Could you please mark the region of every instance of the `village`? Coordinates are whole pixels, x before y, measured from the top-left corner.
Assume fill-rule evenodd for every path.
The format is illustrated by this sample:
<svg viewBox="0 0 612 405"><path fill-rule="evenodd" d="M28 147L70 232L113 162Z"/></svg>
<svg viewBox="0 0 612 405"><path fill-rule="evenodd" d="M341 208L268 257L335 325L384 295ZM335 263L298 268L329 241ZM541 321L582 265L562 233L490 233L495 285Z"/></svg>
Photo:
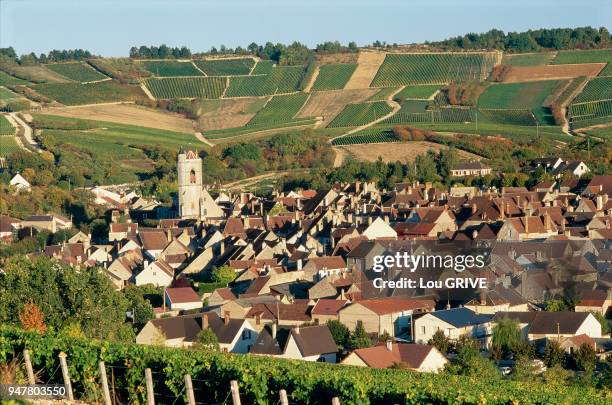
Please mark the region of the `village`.
<svg viewBox="0 0 612 405"><path fill-rule="evenodd" d="M495 326L509 318L519 326L522 338L542 353L551 340L569 355L586 344L602 359L612 351L612 339L604 326L612 300L612 199L612 175L596 175L584 182L579 177L589 171L583 162L564 162L559 157L536 159L531 165L561 174L567 168L576 177L537 184L531 191L523 187L482 188L476 187L437 188L428 183L396 183L392 189L378 189L375 183L359 182L338 184L330 189L275 192L268 199L246 192L211 192L202 182L202 161L195 152L182 150L178 156L178 193L173 209L139 195L126 187L90 187L95 203L107 208L109 215L108 234L103 243L80 231L58 244L45 246L43 251L29 254L52 257L77 269L97 267L119 291L131 285L163 288L163 301L154 308L154 316L136 335L136 343L174 347L202 346L202 331L206 331L220 351L379 368L402 367L425 372L441 372L453 354L441 348L467 337L476 340L483 354L491 351ZM428 283L412 288L379 288L370 284L375 257L400 251L425 249L432 244L452 251L456 246L488 247L487 260L483 268L463 270L455 284L441 283L458 273L442 268L426 273ZM42 213L23 220L0 216L0 238L6 243L46 230L52 233L73 229L72 219L55 213ZM466 163L455 167L452 175L490 175L491 169L481 164ZM340 344L338 329L366 339L367 345ZM17 193L29 193L30 184L17 173L10 182ZM549 305L567 298L570 291L574 298L572 311ZM423 277L423 273L407 273L408 278ZM389 266L387 276L392 279L393 268Z"/></svg>

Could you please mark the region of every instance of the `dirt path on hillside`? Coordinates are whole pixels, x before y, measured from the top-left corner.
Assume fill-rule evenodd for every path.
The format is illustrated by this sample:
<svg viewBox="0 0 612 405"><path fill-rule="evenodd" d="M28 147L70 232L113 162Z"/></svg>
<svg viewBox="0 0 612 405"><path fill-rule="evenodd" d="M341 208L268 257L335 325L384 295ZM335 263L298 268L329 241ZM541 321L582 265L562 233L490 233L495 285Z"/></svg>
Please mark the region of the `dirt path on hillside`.
<svg viewBox="0 0 612 405"><path fill-rule="evenodd" d="M270 172L244 179L224 184L221 188L228 190L244 189L244 188L255 184L263 180L284 176L290 174L305 172L307 172L311 169L306 168L304 169L293 169L282 171L278 171Z"/></svg>
<svg viewBox="0 0 612 405"><path fill-rule="evenodd" d="M384 61L386 56L386 52L370 51L361 50L358 56L357 67L349 80L343 89L358 89L369 88L370 84L373 80L381 65Z"/></svg>
<svg viewBox="0 0 612 405"><path fill-rule="evenodd" d="M303 91L309 93L311 90L319 74L320 70L320 66L318 65L317 65L314 72L309 81L307 85L304 89Z"/></svg>
<svg viewBox="0 0 612 405"><path fill-rule="evenodd" d="M412 163L417 156L427 153L430 149L437 153L441 150L449 148L447 146L431 142L423 141L411 141L409 142L383 143L376 143L345 145L333 147L337 154L337 159L340 154L343 159L350 156L357 160L373 162L377 160L379 156L386 162L392 162L399 161L403 163ZM478 161L483 157L463 150L457 149L457 154L460 160ZM334 164L336 167L337 160Z"/></svg>
<svg viewBox="0 0 612 405"><path fill-rule="evenodd" d="M42 149L38 143L34 140L32 128L15 113L10 113L8 116L9 120L12 120L12 124L17 126L18 128L16 137L21 137L21 146L26 146L40 153Z"/></svg>
<svg viewBox="0 0 612 405"><path fill-rule="evenodd" d="M194 134L197 139L203 143L209 146L213 147L214 145L214 144L204 137L201 132L195 132Z"/></svg>
<svg viewBox="0 0 612 405"><path fill-rule="evenodd" d="M348 154L346 149L345 148L340 146L341 147L333 147L333 149L336 153L333 165L333 167L339 167L342 165Z"/></svg>

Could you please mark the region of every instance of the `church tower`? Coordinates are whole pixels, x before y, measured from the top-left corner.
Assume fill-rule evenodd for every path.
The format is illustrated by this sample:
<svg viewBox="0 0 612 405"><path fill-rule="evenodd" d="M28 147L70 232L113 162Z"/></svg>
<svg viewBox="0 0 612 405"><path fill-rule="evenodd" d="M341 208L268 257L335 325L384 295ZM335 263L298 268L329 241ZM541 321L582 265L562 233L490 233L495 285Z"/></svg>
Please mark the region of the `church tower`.
<svg viewBox="0 0 612 405"><path fill-rule="evenodd" d="M178 211L180 219L187 219L191 218L200 219L204 216L202 202L202 161L194 151L181 151L178 156L177 170L178 172Z"/></svg>

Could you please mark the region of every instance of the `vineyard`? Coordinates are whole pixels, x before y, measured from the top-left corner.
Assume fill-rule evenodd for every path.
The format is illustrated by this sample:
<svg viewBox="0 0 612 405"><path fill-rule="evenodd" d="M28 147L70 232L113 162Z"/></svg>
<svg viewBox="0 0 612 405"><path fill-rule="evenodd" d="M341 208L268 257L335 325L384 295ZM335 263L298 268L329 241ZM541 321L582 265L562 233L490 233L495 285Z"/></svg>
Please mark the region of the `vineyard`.
<svg viewBox="0 0 612 405"><path fill-rule="evenodd" d="M337 115L328 126L328 128L357 126L364 125L373 121L391 112L392 108L389 104L383 101L378 102L374 102L358 104L350 104L345 107L344 110Z"/></svg>
<svg viewBox="0 0 612 405"><path fill-rule="evenodd" d="M256 114L246 125L250 126L266 124L276 124L289 121L297 114L308 98L308 94L304 93L300 93L296 94L275 96L265 105L263 109L259 110Z"/></svg>
<svg viewBox="0 0 612 405"><path fill-rule="evenodd" d="M222 77L178 77L176 78L151 78L143 80L147 87L155 98L161 99L180 98L199 98L212 99L221 97L226 86L226 78Z"/></svg>
<svg viewBox="0 0 612 405"><path fill-rule="evenodd" d="M231 77L229 86L226 92L226 97L236 97L259 96L272 95L278 93L290 93L298 91L299 83L303 76L305 68L304 66L284 66L282 67L274 67L269 74L253 76L241 76Z"/></svg>
<svg viewBox="0 0 612 405"><path fill-rule="evenodd" d="M75 62L71 63L61 63L44 65L49 69L68 79L79 82L89 82L107 79L107 77L95 70L90 66L80 62Z"/></svg>
<svg viewBox="0 0 612 405"><path fill-rule="evenodd" d="M238 127L215 130L204 131L202 132L207 139L214 140L219 140L254 134L256 132L275 132L275 130L284 130L290 128L301 126L309 126L316 123L316 119L306 118L296 119L291 120L274 124L266 123L255 125L249 125L242 127Z"/></svg>
<svg viewBox="0 0 612 405"><path fill-rule="evenodd" d="M274 65L275 64L271 61L267 60L261 60L256 63L252 73L253 75L260 74L268 74L272 72Z"/></svg>
<svg viewBox="0 0 612 405"><path fill-rule="evenodd" d="M238 380L241 398L245 404L277 403L280 388L287 391L290 403L331 403L331 398L337 396L343 404L386 404L390 403L419 404L425 403L450 404L562 403L567 404L588 403L592 405L606 404L605 392L583 385L551 385L534 382L520 382L494 377L468 377L444 374L419 373L408 370L378 369L280 359L259 356L241 355L116 343L95 340L61 337L49 333L44 335L3 327L0 331L0 361L7 362L27 347L35 370L40 371L42 380L57 384L62 382L62 374L51 372L59 366L58 354L62 351L66 353L71 379L78 398L86 391L100 393L100 378L98 362L102 361L118 375L114 382L123 403L145 403L145 368L152 368L156 391L164 389L175 399L167 402L186 403L184 376L189 373L206 394L207 403L223 403L227 397L230 380Z"/></svg>
<svg viewBox="0 0 612 405"><path fill-rule="evenodd" d="M598 124L609 123L612 118L612 100L603 100L599 101L596 101L570 104L568 115L573 129L576 129Z"/></svg>
<svg viewBox="0 0 612 405"><path fill-rule="evenodd" d="M386 88L381 88L379 91L369 98L368 99L367 101L384 101L386 100L400 88L398 87L384 87Z"/></svg>
<svg viewBox="0 0 612 405"><path fill-rule="evenodd" d="M9 100L17 98L21 97L20 96L7 89L3 87L0 87L0 100Z"/></svg>
<svg viewBox="0 0 612 405"><path fill-rule="evenodd" d="M431 54L388 54L373 80L371 86L378 87L400 85L431 84L445 84L453 81L484 80L495 64L495 53L468 54L454 53Z"/></svg>
<svg viewBox="0 0 612 405"><path fill-rule="evenodd" d="M12 136L0 135L0 156L7 156L16 151L20 149L15 139L16 138Z"/></svg>
<svg viewBox="0 0 612 405"><path fill-rule="evenodd" d="M437 90L441 87L437 85L425 85L423 86L407 86L400 91L396 95L395 93L394 99L398 100L411 99L427 99L431 97Z"/></svg>
<svg viewBox="0 0 612 405"><path fill-rule="evenodd" d="M12 135L14 134L16 129L15 128L8 120L4 115L0 115L0 135Z"/></svg>
<svg viewBox="0 0 612 405"><path fill-rule="evenodd" d="M0 71L0 85L4 86L15 85L25 84L28 83L24 80L15 77L10 75L3 71Z"/></svg>
<svg viewBox="0 0 612 405"><path fill-rule="evenodd" d="M516 54L504 54L502 64L513 66L517 66L521 67L528 66L540 66L549 64L555 56L555 52L537 52L539 53Z"/></svg>
<svg viewBox="0 0 612 405"><path fill-rule="evenodd" d="M581 77L572 79L568 86L563 90L561 94L557 97L556 102L557 105L565 105L569 104L572 100L572 96L578 87L582 85L587 79L586 77Z"/></svg>
<svg viewBox="0 0 612 405"><path fill-rule="evenodd" d="M574 103L580 103L590 101L605 100L612 99L612 77L597 77L590 80L585 87L581 93L575 98Z"/></svg>
<svg viewBox="0 0 612 405"><path fill-rule="evenodd" d="M612 49L608 49L606 50L573 50L559 51L556 58L553 60L553 64L569 64L592 63L607 63L606 67L600 72L600 76L607 76L612 75Z"/></svg>
<svg viewBox="0 0 612 405"><path fill-rule="evenodd" d="M332 145L337 146L357 144L380 143L395 142L399 141L392 131L372 131L372 133L369 133L350 135L337 138L332 141Z"/></svg>
<svg viewBox="0 0 612 405"><path fill-rule="evenodd" d="M332 65L324 65L320 67L319 73L313 85L312 90L315 91L332 90L343 89L358 65L354 64L334 64Z"/></svg>
<svg viewBox="0 0 612 405"><path fill-rule="evenodd" d="M105 81L101 82L84 84L76 83L51 83L32 85L29 87L37 92L49 98L66 105L92 104L96 103L126 101L134 101L138 99L143 99L145 96L141 89L136 86L121 85L114 81Z"/></svg>
<svg viewBox="0 0 612 405"><path fill-rule="evenodd" d="M210 60L198 60L194 61L195 65L209 76L221 76L244 75L248 75L256 62L251 58L242 58L240 59Z"/></svg>
<svg viewBox="0 0 612 405"><path fill-rule="evenodd" d="M160 77L187 76L202 76L203 74L193 65L191 61L186 62L182 62L170 60L165 61L147 61L141 62L146 70Z"/></svg>

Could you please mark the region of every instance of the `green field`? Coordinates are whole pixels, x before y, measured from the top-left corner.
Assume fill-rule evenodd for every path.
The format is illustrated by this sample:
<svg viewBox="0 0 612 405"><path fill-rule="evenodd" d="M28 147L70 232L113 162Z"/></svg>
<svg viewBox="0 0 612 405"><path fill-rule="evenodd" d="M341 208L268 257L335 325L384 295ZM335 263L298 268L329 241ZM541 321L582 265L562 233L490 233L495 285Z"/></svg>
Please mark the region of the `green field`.
<svg viewBox="0 0 612 405"><path fill-rule="evenodd" d="M495 61L494 54L490 53L469 54L465 53L449 53L435 54L388 54L372 82L370 86L377 87L400 85L429 84L445 84L452 81L467 80L484 80L493 67Z"/></svg>
<svg viewBox="0 0 612 405"><path fill-rule="evenodd" d="M0 100L9 100L22 97L20 95L16 94L9 90L3 87L0 87Z"/></svg>
<svg viewBox="0 0 612 405"><path fill-rule="evenodd" d="M553 60L553 64L569 64L592 63L607 63L606 67L600 72L600 76L608 76L612 75L612 49L604 49L602 50L575 50L559 51L557 57Z"/></svg>
<svg viewBox="0 0 612 405"><path fill-rule="evenodd" d="M504 54L502 61L502 64L521 67L528 66L537 66L546 65L550 63L555 56L555 52L542 52L538 53L518 54Z"/></svg>
<svg viewBox="0 0 612 405"><path fill-rule="evenodd" d="M236 76L230 78L230 84L226 92L226 97L235 97L258 96L272 95L278 93L290 93L298 91L299 84L304 74L305 66L283 66L273 68L270 74L254 76Z"/></svg>
<svg viewBox="0 0 612 405"><path fill-rule="evenodd" d="M395 124L412 123L456 123L471 122L475 120L474 116L475 112L474 109L468 108L441 108L415 111L419 106L415 105L405 109L403 108L397 113L383 121L385 123Z"/></svg>
<svg viewBox="0 0 612 405"><path fill-rule="evenodd" d="M7 119L4 115L0 115L0 135L12 135L15 133L16 129Z"/></svg>
<svg viewBox="0 0 612 405"><path fill-rule="evenodd" d="M612 141L612 126L608 126L608 127L599 128L595 128L583 131L582 133L587 135L596 137L611 141Z"/></svg>
<svg viewBox="0 0 612 405"><path fill-rule="evenodd" d="M14 136L12 136L0 135L0 156L7 156L16 151L20 149L16 141Z"/></svg>
<svg viewBox="0 0 612 405"><path fill-rule="evenodd" d="M592 101L612 99L612 77L597 77L590 80L589 81L581 93L575 98L574 102L577 103Z"/></svg>
<svg viewBox="0 0 612 405"><path fill-rule="evenodd" d="M312 125L316 123L316 119L306 118L301 118L299 119L294 119L290 121L273 124L266 123L259 125L255 125L240 127L215 130L205 131L201 131L206 138L213 140L221 140L230 138L250 136L256 132L265 131L282 130L300 126Z"/></svg>
<svg viewBox="0 0 612 405"><path fill-rule="evenodd" d="M250 72L255 62L252 58L242 58L238 59L212 60L198 60L194 61L197 67L206 73L206 75L213 76L248 75Z"/></svg>
<svg viewBox="0 0 612 405"><path fill-rule="evenodd" d="M602 100L598 101L578 103L574 103L569 106L568 115L573 129L581 128L593 125L612 123L612 100Z"/></svg>
<svg viewBox="0 0 612 405"><path fill-rule="evenodd" d="M66 105L92 104L97 103L127 101L134 101L138 99L144 99L145 96L139 86L132 86L122 85L114 81L105 81L101 82L85 84L75 83L51 83L32 85L30 87L37 92L43 95Z"/></svg>
<svg viewBox="0 0 612 405"><path fill-rule="evenodd" d="M14 85L25 84L29 83L27 81L20 79L10 75L3 71L0 71L0 85L3 86Z"/></svg>
<svg viewBox="0 0 612 405"><path fill-rule="evenodd" d="M175 77L173 78L150 78L144 80L145 84L155 98L161 99L180 98L203 98L212 99L221 97L226 86L226 77Z"/></svg>
<svg viewBox="0 0 612 405"><path fill-rule="evenodd" d="M427 99L433 95L437 90L441 87L437 85L425 85L423 86L407 86L397 93L394 97L395 100L414 99Z"/></svg>
<svg viewBox="0 0 612 405"><path fill-rule="evenodd" d="M261 61L257 62L253 70L252 74L268 74L272 72L274 66L274 62L267 60L259 60Z"/></svg>
<svg viewBox="0 0 612 405"><path fill-rule="evenodd" d="M571 80L569 84L562 92L557 98L556 101L558 105L566 105L572 102L571 97L575 90L588 79L585 77L579 77Z"/></svg>
<svg viewBox="0 0 612 405"><path fill-rule="evenodd" d="M247 124L247 126L253 126L265 124L269 124L273 125L284 122L291 121L299 111L307 100L309 95L305 93L300 93L296 94L275 96L260 110L256 114Z"/></svg>
<svg viewBox="0 0 612 405"><path fill-rule="evenodd" d="M548 109L543 106L544 101L553 91L560 81L550 80L548 81L527 82L525 83L493 84L487 87L478 99L478 107L488 109L511 109L515 110L524 109L530 109L541 124L553 122Z"/></svg>
<svg viewBox="0 0 612 405"><path fill-rule="evenodd" d="M332 145L336 146L357 144L380 143L393 142L397 142L398 140L395 136L391 130L377 130L367 131L371 128L367 128L363 133L360 132L356 134L352 135L344 136L333 140Z"/></svg>
<svg viewBox="0 0 612 405"><path fill-rule="evenodd" d="M318 75L312 87L312 91L334 90L343 89L355 70L357 66L356 64L333 64L331 65L324 65L320 67Z"/></svg>
<svg viewBox="0 0 612 405"><path fill-rule="evenodd" d="M141 62L146 70L157 76L162 77L185 76L204 76L191 62L182 62L169 60L167 61L147 61Z"/></svg>
<svg viewBox="0 0 612 405"><path fill-rule="evenodd" d="M347 127L364 125L373 121L391 112L392 108L385 101L378 101L380 102L375 102L356 104L349 104L331 121L328 127L332 128L337 127Z"/></svg>
<svg viewBox="0 0 612 405"><path fill-rule="evenodd" d="M388 100L391 95L397 91L400 87L395 86L397 87L388 87L382 88L376 93L366 100L369 101L383 101Z"/></svg>
<svg viewBox="0 0 612 405"><path fill-rule="evenodd" d="M44 65L49 69L68 79L79 82L89 82L107 79L107 76L100 73L88 65L80 62L72 62L68 63L61 63Z"/></svg>

